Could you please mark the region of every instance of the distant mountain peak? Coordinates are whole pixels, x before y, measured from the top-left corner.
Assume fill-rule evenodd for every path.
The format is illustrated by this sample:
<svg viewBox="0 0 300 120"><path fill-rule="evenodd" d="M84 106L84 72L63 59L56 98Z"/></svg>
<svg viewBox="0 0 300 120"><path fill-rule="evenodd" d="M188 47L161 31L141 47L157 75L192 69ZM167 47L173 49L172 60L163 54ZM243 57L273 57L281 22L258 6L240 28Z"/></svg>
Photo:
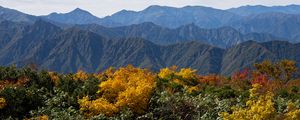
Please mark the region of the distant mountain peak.
<svg viewBox="0 0 300 120"><path fill-rule="evenodd" d="M174 8L175 7L164 6L156 5L152 5L143 10L148 11L150 10L151 11L157 10L166 9Z"/></svg>
<svg viewBox="0 0 300 120"><path fill-rule="evenodd" d="M80 8L77 8L67 13L60 13L54 12L48 15L48 16L55 15L59 15L72 14L85 15L83 14L89 15L93 15L87 11Z"/></svg>
<svg viewBox="0 0 300 120"><path fill-rule="evenodd" d="M87 24L96 23L100 21L100 18L99 18L95 16L89 12L80 8L77 8L67 13L58 13L60 14L55 13L49 14L51 15L43 16L43 17L52 21L59 22L59 23L74 24Z"/></svg>
<svg viewBox="0 0 300 120"><path fill-rule="evenodd" d="M184 9L190 9L197 8L200 9L198 8L205 9L215 9L215 8L203 6L194 6L188 5L181 8Z"/></svg>
<svg viewBox="0 0 300 120"><path fill-rule="evenodd" d="M123 15L128 14L135 13L135 11L132 11L124 9L120 11L115 13L115 14L112 15Z"/></svg>
<svg viewBox="0 0 300 120"><path fill-rule="evenodd" d="M72 11L68 13L75 14L87 14L91 15L91 13L87 11L80 8L77 8Z"/></svg>
<svg viewBox="0 0 300 120"><path fill-rule="evenodd" d="M179 9L194 8L211 8L213 7L200 6L186 5L188 6L178 7L165 6L157 5L152 5L146 8L147 9L164 9L168 8Z"/></svg>
<svg viewBox="0 0 300 120"><path fill-rule="evenodd" d="M129 12L129 10L123 9L120 11L118 12L120 13Z"/></svg>
<svg viewBox="0 0 300 120"><path fill-rule="evenodd" d="M0 14L1 16L0 21L7 20L13 21L16 22L26 22L31 23L37 18L33 17L35 16L29 15L25 13L20 12L20 11L8 8L7 8L0 6Z"/></svg>
<svg viewBox="0 0 300 120"><path fill-rule="evenodd" d="M146 8L147 9L151 9L158 8L162 8L164 6L156 5L152 5Z"/></svg>
<svg viewBox="0 0 300 120"><path fill-rule="evenodd" d="M79 8L75 8L74 11L85 11L83 9Z"/></svg>

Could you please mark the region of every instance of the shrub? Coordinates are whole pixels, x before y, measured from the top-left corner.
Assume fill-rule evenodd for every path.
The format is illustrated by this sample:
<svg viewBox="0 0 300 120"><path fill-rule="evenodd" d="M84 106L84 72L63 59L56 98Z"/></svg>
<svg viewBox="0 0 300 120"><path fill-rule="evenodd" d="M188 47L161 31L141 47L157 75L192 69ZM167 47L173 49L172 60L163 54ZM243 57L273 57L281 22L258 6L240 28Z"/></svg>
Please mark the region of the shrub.
<svg viewBox="0 0 300 120"><path fill-rule="evenodd" d="M150 72L146 70L135 68L131 66L127 66L127 67L118 69L120 70L115 71L113 75L99 85L99 89L98 94L99 92L100 97L95 100L91 100L87 97L85 97L79 101L80 106L82 111L84 111L88 116L101 114L105 114L109 116L117 112L121 109L129 108L135 113L139 114L143 113L147 110L148 102L151 96L152 92L155 87L155 80L154 75Z"/></svg>
<svg viewBox="0 0 300 120"><path fill-rule="evenodd" d="M248 101L246 103L246 108L234 107L233 110L232 114L226 113L226 112L222 114L223 119L226 120L233 120L237 119L244 120L256 119L260 120L267 119L274 119L276 114L276 111L274 107L273 96L274 95L270 92L264 93L260 93L260 91L261 85L257 84L254 84L252 89L250 89L250 97Z"/></svg>
<svg viewBox="0 0 300 120"><path fill-rule="evenodd" d="M3 109L6 105L7 104L5 99L4 98L0 98L0 109Z"/></svg>

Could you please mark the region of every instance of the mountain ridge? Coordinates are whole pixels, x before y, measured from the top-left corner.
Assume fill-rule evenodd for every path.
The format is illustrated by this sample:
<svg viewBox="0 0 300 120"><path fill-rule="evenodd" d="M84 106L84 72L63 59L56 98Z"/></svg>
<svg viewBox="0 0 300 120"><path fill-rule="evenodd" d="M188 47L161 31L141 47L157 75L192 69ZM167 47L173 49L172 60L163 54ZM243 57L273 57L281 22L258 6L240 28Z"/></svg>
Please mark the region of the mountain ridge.
<svg viewBox="0 0 300 120"><path fill-rule="evenodd" d="M132 64L137 67L148 68L154 70L175 65L179 67L190 67L197 70L201 74L218 74L229 75L244 68L250 67L255 63L265 60L277 61L283 59L290 59L300 63L299 53L300 47L298 36L300 39L300 22L299 15L273 12L259 14L245 17L233 14L227 11L204 7L193 7L189 6L177 9L177 8L158 6L152 6L142 11L140 17L135 17L136 12L128 11L124 10L118 14L129 14L125 17L118 18L118 16L110 16L104 19L101 19L81 9L76 9L69 13L57 14L64 23L48 19L43 16L39 17L27 15L20 12L4 8L0 8L1 17L0 22L0 65L10 65L15 64L19 67L33 63L37 64L39 69L45 69L63 72L75 72L80 69L89 72L93 72L106 69L109 67L120 67L128 64ZM131 21L128 26L123 26L122 21L127 24L127 20ZM207 18L205 21L196 22L200 18ZM12 13L13 17L4 17ZM77 16L81 20L74 20ZM174 19L180 17L188 19ZM120 20L115 22L112 18ZM286 40L284 41L273 41L275 40ZM190 16L185 16L188 12ZM159 25L155 21L161 22Z"/></svg>
<svg viewBox="0 0 300 120"><path fill-rule="evenodd" d="M253 5L239 6L241 7L227 9L227 11L229 11L239 15L246 16L258 14L270 12L279 12L289 14L300 14L300 5L292 4L291 5L281 6L269 6L257 5Z"/></svg>
<svg viewBox="0 0 300 120"><path fill-rule="evenodd" d="M162 27L150 22L146 22L148 23L134 24L134 25L111 28L93 24L91 25L82 25L76 26L82 29L91 31L108 38L132 37L137 37L145 39L153 42L159 44L165 45L179 42L190 41L197 41L224 48L229 47L248 40L256 40L261 42L266 41L274 40L279 39L284 40L286 39L274 36L270 34L258 33L253 33L243 34L233 28L228 26L214 29L206 29L200 28L194 24L185 25L175 29L173 29Z"/></svg>
<svg viewBox="0 0 300 120"><path fill-rule="evenodd" d="M254 63L267 59L274 61L281 59L288 59L295 60L300 62L300 59L297 50L300 50L300 44L295 44L284 42L273 41L260 43L253 41L244 42L230 48L224 49L203 43L192 41L167 45L160 45L141 38L127 38L109 39L93 32L88 31L77 28L62 29L48 22L40 20L33 24L22 27L22 32L11 35L15 39L10 39L7 46L0 49L0 64L5 66L15 64L20 67L33 63L37 64L39 69L43 69L61 72L75 72L80 69L89 72L94 72L112 67L119 67L131 64L138 67L146 68L157 71L161 68L177 65L179 67L190 67L199 70L198 73L203 74L221 74L228 75L250 66ZM3 39L0 39L1 44ZM284 52L285 56L281 55ZM21 26L14 26L17 28ZM15 29L13 27L9 29ZM37 32L40 34L35 34Z"/></svg>
<svg viewBox="0 0 300 120"><path fill-rule="evenodd" d="M298 6L300 12L300 5L280 6L273 6L276 8L274 12L269 10L258 14L247 16L243 16L230 12L230 10L222 10L209 7L197 6L187 6L178 8L174 7L162 6L154 5L144 9L140 11L133 11L123 10L116 13L112 15L103 18L99 18L93 15L87 11L77 8L67 13L60 13L62 14L55 13L45 16L34 16L25 14L18 11L2 7L0 10L1 15L3 16L0 21L9 20L19 22L23 22L34 23L37 19L42 19L63 27L67 26L68 27L72 26L75 24L97 24L108 27L118 27L144 23L145 22L151 22L158 25L163 27L167 27L173 29L181 27L186 25L193 24L199 27L209 29L230 26L238 30L244 34L255 32L258 33L268 33L277 36L281 38L293 39L295 42L300 41L300 31L296 28L300 28L300 22L299 20L300 14L288 14L288 12L281 12L279 11L285 8L294 9L294 7L297 12ZM262 7L271 8L273 7L259 6ZM250 10L253 7L248 6Z"/></svg>

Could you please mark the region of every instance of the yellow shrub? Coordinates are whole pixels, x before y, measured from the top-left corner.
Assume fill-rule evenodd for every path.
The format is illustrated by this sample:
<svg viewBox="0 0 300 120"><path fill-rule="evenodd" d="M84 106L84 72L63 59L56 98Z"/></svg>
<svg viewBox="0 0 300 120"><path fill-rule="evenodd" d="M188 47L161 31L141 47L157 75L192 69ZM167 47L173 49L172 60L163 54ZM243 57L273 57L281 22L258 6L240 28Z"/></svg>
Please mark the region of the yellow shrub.
<svg viewBox="0 0 300 120"><path fill-rule="evenodd" d="M165 79L169 77L176 72L168 68L164 68L159 70L161 71L158 73L158 77Z"/></svg>
<svg viewBox="0 0 300 120"><path fill-rule="evenodd" d="M168 80L167 82L162 85L164 85L163 88L167 90L170 93L179 92L177 91L182 91L183 88L190 93L198 91L199 89L197 86L198 82L197 79L196 70L194 70L190 68L183 68L178 72L176 71L177 67L175 66L174 66L170 68L165 68L161 69L159 73L158 72L158 77L163 79L167 79ZM171 77L172 76L174 77Z"/></svg>
<svg viewBox="0 0 300 120"><path fill-rule="evenodd" d="M221 117L222 116L224 120L262 120L275 118L276 112L275 107L274 109L273 95L274 97L273 93L269 92L268 92L264 94L259 94L258 91L262 86L258 84L254 84L252 89L250 91L250 97L248 101L246 103L246 107L244 108L233 108L233 110L234 110L232 114L226 113L222 113Z"/></svg>
<svg viewBox="0 0 300 120"><path fill-rule="evenodd" d="M153 74L147 70L136 68L132 66L128 66L118 70L114 72L112 76L108 77L107 81L102 82L99 86L99 93L101 97L95 100L89 101L86 97L78 101L80 105L82 111L86 112L87 115L96 115L102 113L102 114L111 115L117 112L121 109L126 107L130 108L133 112L138 113L143 113L147 108L149 100L153 91L155 87L155 78Z"/></svg>
<svg viewBox="0 0 300 120"><path fill-rule="evenodd" d="M98 80L102 80L104 77L102 73L96 73L98 74L95 73L91 75L93 75L93 77L94 77L98 79Z"/></svg>
<svg viewBox="0 0 300 120"><path fill-rule="evenodd" d="M60 79L57 73L53 72L48 72L49 75L51 79L52 83L54 83L54 85L58 85L58 83Z"/></svg>
<svg viewBox="0 0 300 120"><path fill-rule="evenodd" d="M180 76L185 79L194 79L196 75L195 72L196 74L196 70L194 70L190 68L182 68L178 73L177 71L176 75Z"/></svg>
<svg viewBox="0 0 300 120"><path fill-rule="evenodd" d="M106 115L110 116L117 112L118 111L117 107L113 104L109 103L109 102L102 98L97 99L92 101L89 101L88 97L84 97L84 98L79 100L80 108L81 106L80 110L86 113L87 116L91 116L96 115L100 113L102 113Z"/></svg>
<svg viewBox="0 0 300 120"><path fill-rule="evenodd" d="M113 76L113 75L116 70L115 68L111 67L109 67L109 68L105 70L103 74L109 78Z"/></svg>
<svg viewBox="0 0 300 120"><path fill-rule="evenodd" d="M173 78L171 82L182 86L186 87L186 83L183 83L185 82L179 79L175 78L174 80Z"/></svg>
<svg viewBox="0 0 300 120"><path fill-rule="evenodd" d="M3 109L7 104L5 99L4 98L0 98L0 109Z"/></svg>
<svg viewBox="0 0 300 120"><path fill-rule="evenodd" d="M49 120L49 117L46 115L43 115L39 116L31 118L26 118L23 120Z"/></svg>
<svg viewBox="0 0 300 120"><path fill-rule="evenodd" d="M74 76L74 80L78 81L79 80L84 80L88 79L88 74L81 70L79 70Z"/></svg>
<svg viewBox="0 0 300 120"><path fill-rule="evenodd" d="M49 120L49 117L47 115L44 115L37 117L37 120Z"/></svg>
<svg viewBox="0 0 300 120"><path fill-rule="evenodd" d="M287 109L287 113L285 113L285 120L300 120L300 109L297 109L295 105L292 103L288 103Z"/></svg>
<svg viewBox="0 0 300 120"><path fill-rule="evenodd" d="M191 86L193 87L189 87L187 90L188 93L198 92L200 88L198 87L200 86Z"/></svg>

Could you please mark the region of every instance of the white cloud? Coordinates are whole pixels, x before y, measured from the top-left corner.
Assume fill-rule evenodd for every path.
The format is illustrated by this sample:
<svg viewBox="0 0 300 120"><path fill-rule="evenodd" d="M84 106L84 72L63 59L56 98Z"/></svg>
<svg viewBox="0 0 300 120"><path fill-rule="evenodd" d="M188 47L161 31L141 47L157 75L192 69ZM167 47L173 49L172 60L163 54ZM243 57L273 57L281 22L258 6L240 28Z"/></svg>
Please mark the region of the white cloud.
<svg viewBox="0 0 300 120"><path fill-rule="evenodd" d="M179 7L189 5L206 6L223 9L245 5L269 5L267 6L277 5L300 4L300 0L0 0L0 5L6 7L19 10L26 13L30 14L39 15L44 15L48 14L52 12L58 12L63 13L68 12L78 7L89 11L95 15L101 17L112 14L118 11L123 9L132 10L141 10L151 5L159 5Z"/></svg>

